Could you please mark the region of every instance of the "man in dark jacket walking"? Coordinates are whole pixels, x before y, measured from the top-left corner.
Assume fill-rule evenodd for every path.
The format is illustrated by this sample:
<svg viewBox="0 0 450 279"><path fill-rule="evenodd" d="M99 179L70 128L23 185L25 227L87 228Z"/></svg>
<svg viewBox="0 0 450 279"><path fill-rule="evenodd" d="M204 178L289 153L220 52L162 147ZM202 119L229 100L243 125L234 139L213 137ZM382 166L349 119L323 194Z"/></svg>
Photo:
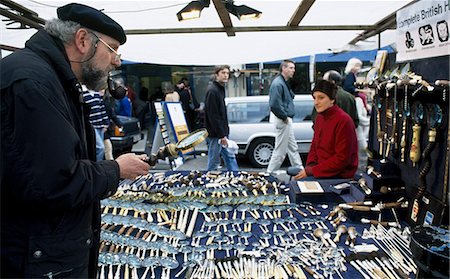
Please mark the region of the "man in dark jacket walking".
<svg viewBox="0 0 450 279"><path fill-rule="evenodd" d="M230 67L227 65L215 66L215 80L210 84L208 86L205 98L205 123L208 134L207 142L208 144L208 163L207 170L217 170L220 163L220 156L221 154L228 171L238 171L238 166L235 155L227 148L228 144L229 127L226 107L225 102L225 90L224 86L229 79Z"/></svg>
<svg viewBox="0 0 450 279"><path fill-rule="evenodd" d="M47 21L45 29L40 30L26 42L25 48L5 57L0 63L1 97L1 243L1 278L25 278L48 277L92 278L96 277L100 228L100 200L112 195L116 191L120 177L133 179L137 176L148 173L149 165L143 161L144 157L131 154L123 155L116 160L95 162L95 138L88 119L88 111L82 101L81 82L94 91L105 88L108 72L121 64L117 48L126 41L125 33L120 25L98 10L79 4L69 4L57 9L58 19Z"/></svg>

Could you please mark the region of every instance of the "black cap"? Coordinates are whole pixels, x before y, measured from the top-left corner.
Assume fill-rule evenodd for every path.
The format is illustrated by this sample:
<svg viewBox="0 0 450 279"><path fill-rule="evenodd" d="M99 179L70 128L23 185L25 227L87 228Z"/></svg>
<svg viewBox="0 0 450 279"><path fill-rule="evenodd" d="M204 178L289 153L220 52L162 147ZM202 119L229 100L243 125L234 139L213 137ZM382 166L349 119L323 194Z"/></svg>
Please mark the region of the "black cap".
<svg viewBox="0 0 450 279"><path fill-rule="evenodd" d="M117 40L120 44L124 44L126 41L126 37L125 33L123 29L118 23L102 12L98 10L88 6L81 4L76 3L72 3L58 8L57 11L58 18L62 20L68 20L76 22L85 27L109 36Z"/></svg>
<svg viewBox="0 0 450 279"><path fill-rule="evenodd" d="M319 80L316 84L312 91L312 94L314 94L314 92L319 91L327 95L331 100L335 100L336 96L337 89L336 85L332 82L325 80Z"/></svg>

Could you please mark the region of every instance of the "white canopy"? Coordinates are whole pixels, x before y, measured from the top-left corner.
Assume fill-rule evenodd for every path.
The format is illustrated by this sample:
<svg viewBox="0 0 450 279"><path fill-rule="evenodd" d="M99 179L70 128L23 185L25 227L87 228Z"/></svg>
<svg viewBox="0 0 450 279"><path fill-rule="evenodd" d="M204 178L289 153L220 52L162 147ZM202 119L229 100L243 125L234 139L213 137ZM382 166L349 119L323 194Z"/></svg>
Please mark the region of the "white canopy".
<svg viewBox="0 0 450 279"><path fill-rule="evenodd" d="M119 49L123 59L139 62L179 65L200 65L256 63L326 52L332 50L337 51L349 48L348 43L363 31L354 29L353 31L296 31L274 32L236 32L236 36L228 37L226 33L163 34L154 35L128 35L128 42ZM144 29L159 29L176 28L223 27L212 1L210 7L203 10L200 19L179 22L175 14L191 1L110 1L76 1L102 10L122 25L125 30ZM373 1L361 0L346 1L326 0L316 0L300 23L300 26L321 25L325 26L336 25L373 25L382 19L411 1L391 0L377 0ZM235 1L236 6L244 4L262 12L261 19L240 21L231 14L233 27L269 26L286 26L301 1L272 1L266 0L252 1ZM75 1L17 0L15 2L37 13L43 19L56 18L56 7ZM6 29L6 22L2 21L0 25L1 32L0 36L1 44L23 48L25 41L37 30ZM378 45L378 37L373 37L366 41L357 43L352 49L375 49ZM395 42L395 30L388 30L381 34L381 47ZM19 27L17 23L7 27Z"/></svg>

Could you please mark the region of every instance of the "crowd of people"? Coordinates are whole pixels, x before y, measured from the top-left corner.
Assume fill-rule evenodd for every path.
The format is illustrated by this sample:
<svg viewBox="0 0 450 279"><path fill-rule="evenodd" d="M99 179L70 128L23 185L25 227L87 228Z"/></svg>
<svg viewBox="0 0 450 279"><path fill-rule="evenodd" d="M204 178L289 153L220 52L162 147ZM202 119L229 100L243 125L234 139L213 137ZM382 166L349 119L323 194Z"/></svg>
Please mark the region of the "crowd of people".
<svg viewBox="0 0 450 279"><path fill-rule="evenodd" d="M199 128L206 127L210 135L207 140L208 146L208 159L207 170L216 170L220 167L222 159L226 169L232 171L238 170L234 149L228 148L228 138L229 130L225 101L225 86L228 81L230 69L228 65L220 65L215 68L214 77L207 88L204 103L199 103L192 91L187 78L180 79L175 85L167 81L162 83L161 87L163 95L162 101L169 102L180 102L185 117L187 126L191 132ZM342 177L350 175L338 172L331 176L333 172L329 165L325 166L331 174L313 174L311 169L304 166L297 149L297 145L292 126L295 112L293 100L296 96L290 87L289 81L295 73L295 65L292 61L286 60L280 64L280 74L274 78L271 84L269 93L270 97L269 103L271 112L270 121L274 123L276 135L274 148L271 159L267 168L267 172L272 173L280 168L287 155L292 165L310 176L319 177ZM344 80L339 72L332 70L325 72L322 79L333 85L335 92L323 90L332 88L320 81L312 92L315 102L311 117L316 135L321 133L321 124L316 124L316 118L327 114L316 110L321 105L314 94L320 88L332 104L344 111L351 119L356 130L358 162L357 173L362 173L367 163L367 139L370 120L366 95L355 87L356 77L363 63L357 58L353 58L348 61L345 71L346 75ZM113 100L107 111L104 103L108 95L103 94L104 90L97 92L86 89L84 95L86 104L92 105L89 120L94 128L96 136L96 144L97 160L107 159L112 160L111 149L108 147L108 155L105 155L105 146L108 146L108 136L115 126L121 127L120 121L116 115L131 116L137 117L141 123L141 127L145 127L143 123L148 106L142 99L142 93L138 98L132 88L128 87L127 94L121 100ZM318 158L314 159L312 154L310 163L309 158L306 166L318 164ZM349 163L337 162L339 168L348 169ZM334 157L350 158L347 151L342 151L343 153ZM310 153L314 154L318 139L312 145ZM351 144L335 143L334 145L347 147ZM144 86L141 92L146 90L145 101L148 97L148 90ZM338 152L329 150L324 153L331 154ZM332 160L327 156L319 161ZM337 130L333 130L332 136L339 134ZM306 175L297 175L298 180ZM95 102L85 98L94 98ZM355 164L353 159L350 165ZM322 142L319 147L324 147ZM341 138L337 136L336 141Z"/></svg>
<svg viewBox="0 0 450 279"><path fill-rule="evenodd" d="M349 60L346 69L347 75L342 83L343 77L335 70L327 71L317 83L312 91L314 102L312 115L314 135L305 166L300 156L292 125L295 109L293 101L295 95L290 86L289 80L295 75L295 62L285 59L280 66L280 74L273 79L269 91L270 121L274 123L275 135L275 146L267 168L268 174L279 170L287 155L291 164L298 172L295 178L306 180L322 178L352 178L364 172L367 162L367 140L370 120L369 108L364 93L354 87L357 73L361 69L362 63L359 59L354 58ZM208 86L205 101L205 122L209 135L208 140L208 161L207 170L217 170L220 164L220 156L222 157L226 170L232 171L239 170L233 151L233 141L228 140L229 130L226 107L224 102L225 94L224 86L229 76L229 66L224 65L215 67L214 81Z"/></svg>
<svg viewBox="0 0 450 279"><path fill-rule="evenodd" d="M24 47L0 61L1 94L1 231L1 278L63 277L72 278L96 278L100 236L100 200L111 196L116 192L120 179L132 179L148 173L147 155L124 154L114 159L110 139L114 126L123 127L117 115L136 116L143 123L149 106L145 103L149 93L142 88L139 96L130 88L108 86L109 73L121 65L119 47L126 42L125 32L120 25L101 11L85 5L72 3L57 9L57 19L47 21L45 26L28 40ZM306 164L304 166L298 153L292 129L292 120L295 112L293 100L295 96L288 83L295 73L295 64L287 59L280 65L280 74L272 83L270 89L270 105L276 132L275 149L267 171L272 172L279 168L286 155L300 170L295 178L353 177L358 167L358 152L364 149L363 139L367 124L367 102L352 88L356 73L362 67L360 61L350 63L342 89L338 72L328 72L313 90L315 113L314 136ZM225 88L230 76L230 66L222 65L215 68L213 79L207 87L204 106L197 102L187 79L182 79L174 86L168 82L163 88L166 101L181 103L190 131L194 130L204 124L208 132L208 170L218 170L221 156L228 171L239 170L236 158L237 145L229 139L229 126L225 101ZM354 100L347 96L354 93Z"/></svg>
<svg viewBox="0 0 450 279"><path fill-rule="evenodd" d="M295 72L295 63L287 59L280 64L280 74L272 80L269 91L270 121L274 123L275 133L275 146L267 170L268 174L279 170L287 155L292 165L300 170L297 179L303 179L307 176L318 178L332 177L341 178L352 177L355 173L359 174L363 173L367 164L367 142L370 120L366 94L355 87L356 77L362 66L362 62L358 58L353 58L348 61L345 71L345 79L337 70L330 70L326 72L313 90L314 106L311 116L315 133L306 165L304 165L300 156L293 130L293 119L295 112L293 100L296 96L290 86L290 82ZM205 127L208 131L208 157L207 170L219 170L222 160L226 170L234 171L238 170L236 156L237 152L236 143L228 139L229 129L225 101L225 86L228 81L230 69L228 65L216 66L213 77L207 88L204 102L199 103L190 86L187 78L180 79L175 85L169 81L161 83L162 97L160 101L180 103L186 120L186 124L190 132ZM113 160L109 138L114 128L122 125L116 115L131 116L137 117L141 123L141 127L145 127L145 116L150 105L142 100L148 100L148 89L143 87L138 97L132 88L128 87L127 93L122 99L110 101L108 106L102 104L106 102L108 94L101 93L103 98L98 97L104 123L98 125L99 109L97 105L92 107L89 119L94 128L97 139L96 144L97 160ZM349 116L356 132L357 148L357 158L355 162L352 152L341 148L352 146L351 133L341 142L339 126L336 122L331 126L325 125L326 131L330 131L329 127L334 127L330 136L326 139L325 143L330 143L334 139L332 146L328 146L329 150L321 150L326 147L323 141L322 129L324 115L331 114L337 107ZM320 112L316 109L322 106L319 99L329 98L330 110ZM312 166L320 165L324 161L328 162L324 167L330 173L322 173L318 171L314 174ZM357 169L348 173L343 173L352 168L357 161ZM92 90L87 90L84 97L94 94ZM339 170L335 171L329 165L334 159L338 160L330 164ZM334 86L323 86L330 83ZM87 104L95 104L88 100ZM348 160L344 162L338 158ZM314 166L314 170L321 169ZM314 96L320 92L319 97ZM334 119L336 114L332 113ZM318 117L320 121L316 123Z"/></svg>
<svg viewBox="0 0 450 279"><path fill-rule="evenodd" d="M294 179L308 180L322 178L352 178L364 172L367 162L367 140L370 121L366 97L363 92L355 88L356 76L363 65L359 59L353 58L348 61L345 72L346 76L342 85L342 77L336 70L327 71L322 78L316 84L312 91L314 106L312 113L314 134L305 166L298 155L297 145L293 133L289 127L294 114L293 103L294 94L289 86L288 80L292 77L295 66L294 61L286 60L281 63L280 74L272 83L270 89L270 105L271 111L275 116L275 128L276 132L275 147L267 171L270 173L279 168L288 153L291 165L299 170Z"/></svg>

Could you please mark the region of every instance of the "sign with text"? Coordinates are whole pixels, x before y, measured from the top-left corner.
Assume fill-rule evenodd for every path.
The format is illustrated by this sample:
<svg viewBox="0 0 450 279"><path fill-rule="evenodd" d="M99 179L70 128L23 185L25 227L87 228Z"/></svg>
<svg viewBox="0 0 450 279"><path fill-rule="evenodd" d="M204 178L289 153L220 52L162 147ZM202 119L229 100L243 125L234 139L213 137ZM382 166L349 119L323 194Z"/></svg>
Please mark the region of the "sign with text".
<svg viewBox="0 0 450 279"><path fill-rule="evenodd" d="M397 51L397 62L433 57L446 55L450 55L449 23L450 13L450 0L422 0L397 12L396 16L397 24L397 33L396 37Z"/></svg>
<svg viewBox="0 0 450 279"><path fill-rule="evenodd" d="M180 102L165 102L165 104L167 111L175 137L176 141L179 141L184 138L189 134L189 131L184 113ZM192 147L191 149L185 150L182 151L182 154L188 154L194 151Z"/></svg>

